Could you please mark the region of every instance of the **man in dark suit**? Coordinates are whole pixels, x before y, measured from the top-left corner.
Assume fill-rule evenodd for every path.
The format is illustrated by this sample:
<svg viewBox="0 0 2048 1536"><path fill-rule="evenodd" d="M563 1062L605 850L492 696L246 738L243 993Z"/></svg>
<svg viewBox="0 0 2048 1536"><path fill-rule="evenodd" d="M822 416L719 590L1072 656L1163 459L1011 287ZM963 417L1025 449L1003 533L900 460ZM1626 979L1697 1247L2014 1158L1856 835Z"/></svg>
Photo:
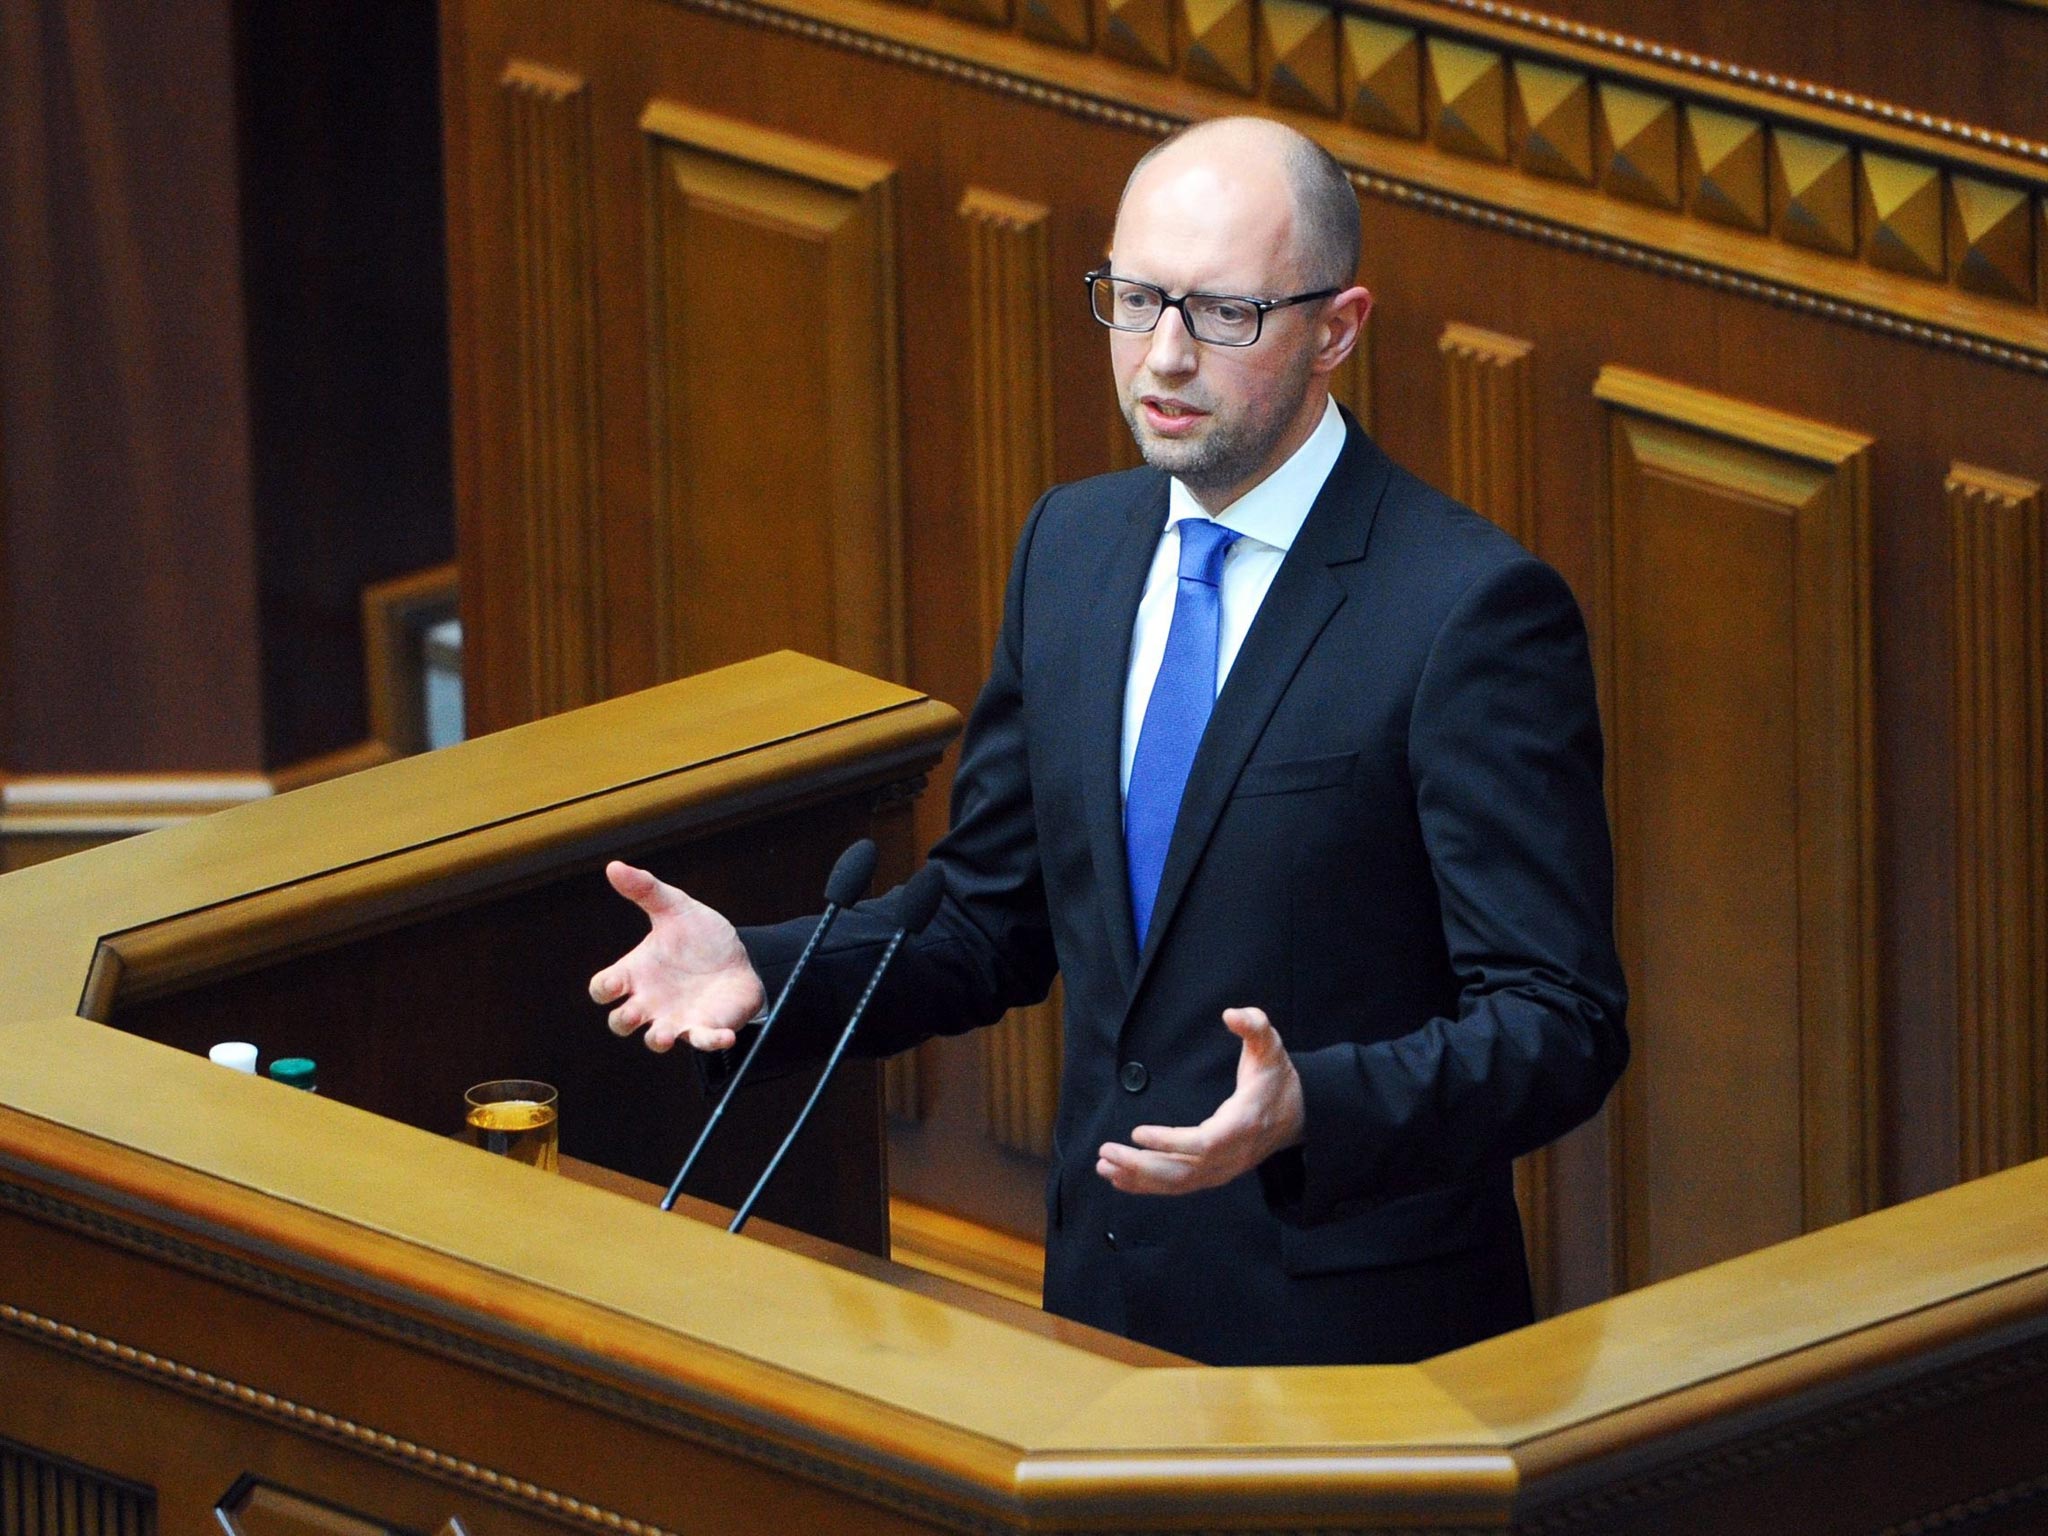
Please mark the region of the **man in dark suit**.
<svg viewBox="0 0 2048 1536"><path fill-rule="evenodd" d="M1527 1322L1531 1310L1509 1163L1593 1113L1625 1063L1624 990L1611 939L1611 872L1593 684L1581 616L1563 581L1495 528L1393 465L1327 395L1372 302L1351 280L1359 246L1356 200L1340 169L1310 142L1270 122L1239 118L1190 130L1140 161L1119 209L1111 264L1089 280L1125 409L1149 467L1048 491L1020 537L995 661L964 738L949 833L930 855L945 875L945 901L879 993L859 1043L877 1053L992 1021L1065 977L1065 1056L1048 1201L1047 1308L1212 1363L1410 1361ZM611 866L612 883L650 915L649 939L591 982L616 1031L724 1050L793 960L808 924L737 933L712 911L627 865ZM843 1018L894 915L887 896L847 914L802 991L805 1019Z"/></svg>

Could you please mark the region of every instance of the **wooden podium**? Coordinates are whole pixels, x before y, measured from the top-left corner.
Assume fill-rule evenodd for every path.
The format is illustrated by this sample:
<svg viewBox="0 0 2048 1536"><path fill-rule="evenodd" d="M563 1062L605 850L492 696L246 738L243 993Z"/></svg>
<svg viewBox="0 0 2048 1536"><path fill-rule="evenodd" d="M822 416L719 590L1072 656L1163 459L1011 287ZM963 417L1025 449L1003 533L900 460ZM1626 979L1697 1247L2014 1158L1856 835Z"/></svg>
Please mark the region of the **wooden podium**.
<svg viewBox="0 0 2048 1536"><path fill-rule="evenodd" d="M839 1240L733 1238L590 1182L535 1173L452 1140L467 1080L530 1073L562 1084L565 1151L622 1175L665 1178L702 1105L688 1065L609 1038L580 988L636 931L599 872L615 853L649 860L743 919L810 909L838 847L873 826L894 874L911 862L901 809L958 724L953 711L917 693L784 653L0 879L0 1532L342 1533L1284 1530L2016 1532L2048 1523L2048 1164L2031 1164L1409 1368L1215 1370L1186 1365L885 1265L883 1214L873 1073L839 1088L829 1129L785 1184L781 1218ZM322 1062L317 1097L211 1066L192 1049L233 1036ZM737 1135L723 1177L758 1166Z"/></svg>

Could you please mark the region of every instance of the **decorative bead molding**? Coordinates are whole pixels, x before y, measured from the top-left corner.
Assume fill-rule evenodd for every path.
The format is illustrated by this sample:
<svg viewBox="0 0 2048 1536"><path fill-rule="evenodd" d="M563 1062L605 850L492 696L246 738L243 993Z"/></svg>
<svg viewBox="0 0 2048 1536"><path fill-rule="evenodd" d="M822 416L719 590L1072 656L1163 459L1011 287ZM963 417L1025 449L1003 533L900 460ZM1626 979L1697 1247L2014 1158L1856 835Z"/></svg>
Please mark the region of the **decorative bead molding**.
<svg viewBox="0 0 2048 1536"><path fill-rule="evenodd" d="M1191 82L1398 137L1422 137L1447 152L1542 177L1595 186L1610 197L1821 250L1855 262L2037 308L2040 288L2037 227L2048 204L2048 149L1979 130L1931 130L1970 149L1943 162L1943 145L1902 111L1864 100L1866 124L1846 125L1839 110L1859 98L1766 85L1778 100L1760 102L1753 88L1734 98L1718 81L1762 85L1733 67L1500 6L1412 0L1180 0L1178 73ZM1164 73L1177 67L1169 47L1110 47L1113 55ZM1325 40L1342 24L1355 57L1348 71ZM1665 68L1646 75L1641 63L1680 64L1699 78L1688 83ZM1461 12L1496 23L1477 35L1460 29ZM980 6L968 14L990 26L1009 25L996 11ZM1558 55L1553 38L1596 47ZM1682 147L1695 173L1681 177ZM1818 119L1805 100L1832 110Z"/></svg>
<svg viewBox="0 0 2048 1536"><path fill-rule="evenodd" d="M1493 0L1433 0L1437 8L1504 22L1519 28L1609 51L1621 58L1643 60L1817 105L2040 161L2048 166L2048 146L2012 134L1964 124L1946 117L1877 100L1864 95L1726 61ZM2013 0L2019 4L2043 6L2048 0Z"/></svg>
<svg viewBox="0 0 2048 1536"><path fill-rule="evenodd" d="M527 1383L566 1400L652 1424L714 1450L945 1527L994 1536L1011 1528L972 1508L879 1477L848 1461L838 1445L813 1451L677 1405L623 1390L489 1343L457 1328L443 1327L240 1257L0 1177L0 1206L136 1254L267 1296L283 1304ZM80 1329L76 1341L58 1331L67 1326L0 1302L0 1325L125 1369L160 1376L158 1368L123 1359L118 1346ZM526 1484L499 1473L498 1496L518 1500ZM642 1525L645 1536L672 1536L655 1525ZM235 1401L246 1407L262 1407L236 1390ZM380 1440L366 1449L395 1453ZM606 1530L629 1529L607 1522ZM181 1374L177 1384L192 1386Z"/></svg>
<svg viewBox="0 0 2048 1536"><path fill-rule="evenodd" d="M0 1327L135 1376L171 1386L190 1395L363 1452L416 1471L424 1471L498 1499L629 1536L676 1536L667 1528L619 1514L604 1507L300 1402L0 1301Z"/></svg>
<svg viewBox="0 0 2048 1536"><path fill-rule="evenodd" d="M900 3L872 7L833 0L670 0L676 5L808 38L1137 131L1162 134L1196 117L1244 110L1248 100L1290 113L1337 154L1364 193L2007 366L2047 373L2048 148L1837 94L1767 86L1738 69L1648 46L1630 47L1518 11L1429 0L1244 0L1223 14L1205 0L1096 0L1091 46L1104 57L1133 67L1130 84L1106 94L1103 72L1077 57L1078 39L1019 53L1016 40L1046 37L1042 23L958 23ZM1249 98L1235 86L1244 35L1259 75ZM1215 96L1191 109L1190 84Z"/></svg>

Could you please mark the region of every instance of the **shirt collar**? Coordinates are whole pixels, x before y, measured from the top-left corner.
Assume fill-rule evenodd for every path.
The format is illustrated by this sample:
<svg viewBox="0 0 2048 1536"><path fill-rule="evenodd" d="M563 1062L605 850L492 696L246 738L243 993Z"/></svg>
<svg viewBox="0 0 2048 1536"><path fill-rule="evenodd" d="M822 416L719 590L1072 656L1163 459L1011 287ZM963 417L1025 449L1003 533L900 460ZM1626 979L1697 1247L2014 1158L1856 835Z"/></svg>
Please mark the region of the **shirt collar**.
<svg viewBox="0 0 2048 1536"><path fill-rule="evenodd" d="M1348 431L1334 399L1327 401L1322 418L1306 440L1283 464L1230 505L1215 521L1247 537L1283 551L1289 550L1345 445ZM1168 527L1184 518L1210 516L1186 486L1176 478L1170 481Z"/></svg>

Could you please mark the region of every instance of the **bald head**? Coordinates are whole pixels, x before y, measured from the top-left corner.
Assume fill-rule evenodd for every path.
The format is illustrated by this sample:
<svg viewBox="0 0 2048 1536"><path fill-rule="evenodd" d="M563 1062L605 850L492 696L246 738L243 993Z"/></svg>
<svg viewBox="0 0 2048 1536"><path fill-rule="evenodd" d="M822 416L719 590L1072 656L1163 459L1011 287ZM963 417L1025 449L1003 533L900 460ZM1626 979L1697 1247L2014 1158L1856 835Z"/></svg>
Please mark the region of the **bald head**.
<svg viewBox="0 0 2048 1536"><path fill-rule="evenodd" d="M1258 117L1229 117L1197 123L1168 137L1140 158L1127 181L1122 198L1126 203L1142 179L1200 165L1223 179L1275 176L1284 180L1291 194L1290 246L1296 278L1304 289L1342 288L1350 284L1359 259L1361 238L1357 198L1343 169L1320 145L1281 123Z"/></svg>

